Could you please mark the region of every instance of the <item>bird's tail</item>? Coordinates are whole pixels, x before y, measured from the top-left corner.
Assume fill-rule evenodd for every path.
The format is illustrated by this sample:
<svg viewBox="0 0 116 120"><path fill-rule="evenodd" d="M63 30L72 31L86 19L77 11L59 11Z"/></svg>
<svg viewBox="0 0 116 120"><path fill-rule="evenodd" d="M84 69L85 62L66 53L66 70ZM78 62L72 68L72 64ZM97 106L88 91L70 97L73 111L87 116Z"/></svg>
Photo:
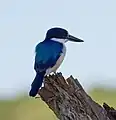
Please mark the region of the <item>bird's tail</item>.
<svg viewBox="0 0 116 120"><path fill-rule="evenodd" d="M44 78L45 72L40 72L42 73L37 73L34 80L33 81L31 85L31 89L29 93L29 96L35 97L38 92L39 88L43 85L42 84Z"/></svg>

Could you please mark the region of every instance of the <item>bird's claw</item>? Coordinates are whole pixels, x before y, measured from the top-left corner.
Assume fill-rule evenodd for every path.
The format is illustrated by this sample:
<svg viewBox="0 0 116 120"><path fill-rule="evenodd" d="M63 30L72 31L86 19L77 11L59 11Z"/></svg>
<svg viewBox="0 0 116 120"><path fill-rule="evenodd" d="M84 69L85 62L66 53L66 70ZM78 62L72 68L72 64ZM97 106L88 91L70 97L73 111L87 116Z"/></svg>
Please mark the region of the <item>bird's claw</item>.
<svg viewBox="0 0 116 120"><path fill-rule="evenodd" d="M53 71L54 75L58 75L57 74L56 70L54 73Z"/></svg>

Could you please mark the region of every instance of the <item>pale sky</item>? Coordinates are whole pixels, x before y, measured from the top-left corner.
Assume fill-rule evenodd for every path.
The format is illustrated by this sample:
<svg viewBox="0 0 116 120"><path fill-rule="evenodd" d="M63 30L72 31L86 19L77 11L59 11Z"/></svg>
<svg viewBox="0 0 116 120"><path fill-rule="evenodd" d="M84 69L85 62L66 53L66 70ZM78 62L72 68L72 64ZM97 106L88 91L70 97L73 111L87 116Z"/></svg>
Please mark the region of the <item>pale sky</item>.
<svg viewBox="0 0 116 120"><path fill-rule="evenodd" d="M36 44L44 39L46 31L50 28L55 26L59 26L67 29L73 35L84 39L85 43L67 43L67 53L65 59L63 63L58 71L61 71L65 77L72 75L79 80L82 84L84 88L90 88L94 83L99 85L116 86L116 40L116 0L56 0L58 1L50 0L15 0L0 0L0 62L0 96L8 96L17 95L19 91L23 91L24 90L28 91L31 83L34 78L35 74L33 69L34 55L34 48Z"/></svg>

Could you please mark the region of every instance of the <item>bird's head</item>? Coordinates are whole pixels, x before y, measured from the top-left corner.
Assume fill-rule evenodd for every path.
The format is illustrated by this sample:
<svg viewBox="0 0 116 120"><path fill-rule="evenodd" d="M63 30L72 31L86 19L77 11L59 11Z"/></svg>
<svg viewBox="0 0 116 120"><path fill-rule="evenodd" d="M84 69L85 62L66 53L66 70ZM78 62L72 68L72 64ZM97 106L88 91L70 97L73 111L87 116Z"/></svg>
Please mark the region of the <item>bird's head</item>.
<svg viewBox="0 0 116 120"><path fill-rule="evenodd" d="M46 38L44 39L51 39L55 41L58 41L64 43L68 41L79 42L84 42L84 41L80 39L69 34L68 31L62 28L54 27L56 28L52 28L48 30L46 34Z"/></svg>

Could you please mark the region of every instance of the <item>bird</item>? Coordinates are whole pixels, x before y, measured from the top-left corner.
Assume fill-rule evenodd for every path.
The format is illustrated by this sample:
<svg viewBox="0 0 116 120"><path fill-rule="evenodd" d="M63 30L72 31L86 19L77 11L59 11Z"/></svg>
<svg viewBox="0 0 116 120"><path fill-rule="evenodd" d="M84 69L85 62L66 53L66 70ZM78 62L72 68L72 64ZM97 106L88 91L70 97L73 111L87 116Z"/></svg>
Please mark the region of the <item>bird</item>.
<svg viewBox="0 0 116 120"><path fill-rule="evenodd" d="M36 45L35 50L35 54L34 69L36 73L35 77L31 85L31 88L29 92L29 96L34 97L36 96L38 92L41 87L44 80L44 77L50 74L51 73L56 73L57 70L63 61L66 53L66 48L65 43L69 41L76 42L84 42L83 40L76 37L70 34L69 33L66 29L59 27L55 27L48 29L44 40Z"/></svg>

